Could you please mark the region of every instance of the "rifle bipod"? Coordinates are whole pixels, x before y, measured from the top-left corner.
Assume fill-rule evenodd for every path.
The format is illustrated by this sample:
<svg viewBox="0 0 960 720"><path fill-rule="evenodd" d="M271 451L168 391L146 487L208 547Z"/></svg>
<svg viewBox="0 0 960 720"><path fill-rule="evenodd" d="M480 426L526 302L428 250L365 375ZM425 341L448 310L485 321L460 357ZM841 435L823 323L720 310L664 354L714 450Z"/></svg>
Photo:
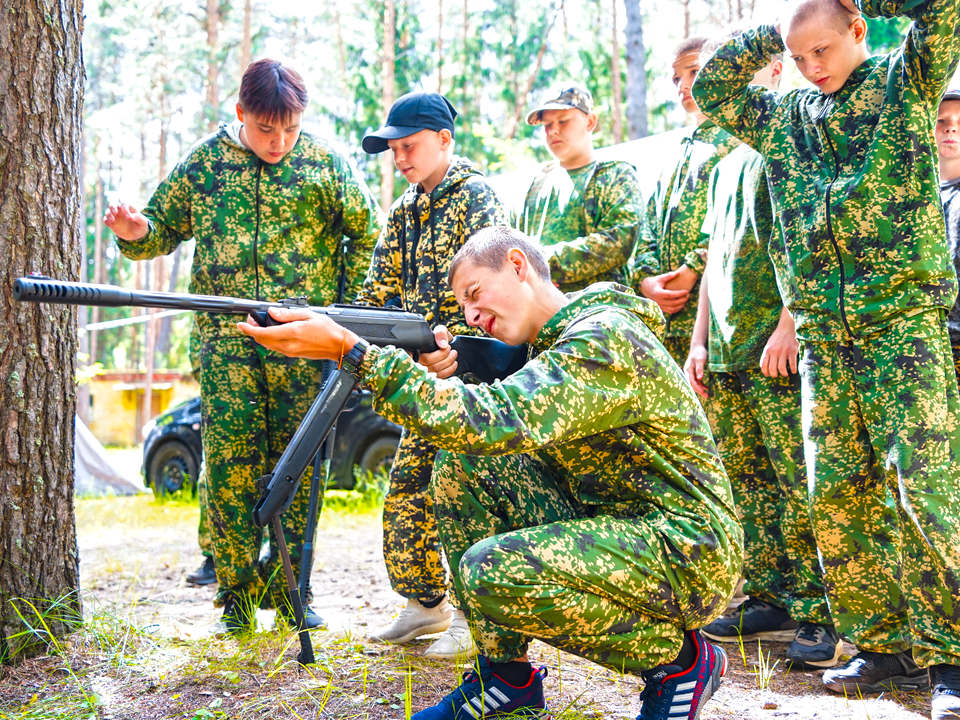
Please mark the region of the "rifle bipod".
<svg viewBox="0 0 960 720"><path fill-rule="evenodd" d="M299 426L272 473L260 479L261 498L253 514L254 526L264 527L268 522L272 524L283 566L301 647L298 661L302 665L314 664L315 658L305 616L304 600L312 562L312 542L319 505L321 474L317 469L323 461L319 451L334 429L336 421L359 382L354 376L342 370L333 370ZM301 566L299 587L295 577L280 518L291 504L305 472L311 461L315 464ZM332 457L332 436L328 451Z"/></svg>

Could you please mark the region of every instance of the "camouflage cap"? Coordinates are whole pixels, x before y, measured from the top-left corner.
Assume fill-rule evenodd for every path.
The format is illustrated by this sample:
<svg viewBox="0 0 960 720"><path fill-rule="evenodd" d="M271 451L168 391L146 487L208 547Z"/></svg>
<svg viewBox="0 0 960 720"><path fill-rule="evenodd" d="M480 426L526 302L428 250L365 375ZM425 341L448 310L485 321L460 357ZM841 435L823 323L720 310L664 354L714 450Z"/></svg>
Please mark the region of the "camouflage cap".
<svg viewBox="0 0 960 720"><path fill-rule="evenodd" d="M543 110L576 108L588 114L593 112L593 101L591 92L580 84L569 82L561 82L548 89L541 104L535 109L528 113L525 121L530 125L537 125L541 123L541 114Z"/></svg>

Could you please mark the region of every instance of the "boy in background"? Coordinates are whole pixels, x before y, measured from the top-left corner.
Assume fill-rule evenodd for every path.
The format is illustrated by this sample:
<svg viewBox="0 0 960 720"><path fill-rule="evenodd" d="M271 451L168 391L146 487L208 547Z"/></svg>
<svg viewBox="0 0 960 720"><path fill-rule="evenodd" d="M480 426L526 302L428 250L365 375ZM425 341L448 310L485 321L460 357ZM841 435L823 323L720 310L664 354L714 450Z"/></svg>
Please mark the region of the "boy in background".
<svg viewBox="0 0 960 720"><path fill-rule="evenodd" d="M960 273L960 89L947 91L941 101L935 126L935 138L939 159L940 193L946 225L947 238L955 269ZM947 322L955 370L960 382L960 304L955 303L948 314Z"/></svg>
<svg viewBox="0 0 960 720"><path fill-rule="evenodd" d="M505 222L505 215L500 199L469 160L454 155L454 107L444 96L434 93L410 93L399 98L392 106L383 127L364 136L363 149L370 154L392 150L396 167L411 185L390 209L388 220L375 249L367 277L356 303L391 307L422 314L431 326L444 325L454 334L478 334L465 324L455 297L444 282L451 259L469 237L481 228ZM452 607L447 598L447 582L429 488L437 447L405 429L390 474L390 487L383 506L383 552L392 589L408 600L405 608L392 623L370 635L373 639L401 645L428 633L445 632L426 650L425 657L454 659L477 653L464 613Z"/></svg>
<svg viewBox="0 0 960 720"><path fill-rule="evenodd" d="M707 265L700 284L698 313L685 370L692 387L707 401L703 403L731 485L745 536L744 575L747 600L734 612L710 623L702 630L707 637L723 642L769 640L790 642L785 659L807 670L834 666L843 646L830 618L809 511L800 406L800 379L797 373L798 346L793 320L783 306L768 250L774 230L773 213L762 156L747 145L740 145L716 165L710 178L704 233L710 238ZM753 83L776 91L782 74L782 57L777 55L753 78Z"/></svg>
<svg viewBox="0 0 960 720"><path fill-rule="evenodd" d="M709 177L713 167L740 142L703 115L691 94L691 88L700 66L700 52L708 41L706 37L691 37L681 42L674 51L672 64L673 80L682 106L695 125L683 135L677 160L665 165L654 193L649 200L639 242L630 266L633 287L639 294L656 302L667 317L666 339L664 343L677 363L682 366L687 356L697 308L697 286L705 265L706 251L700 247Z"/></svg>
<svg viewBox="0 0 960 720"><path fill-rule="evenodd" d="M848 694L933 685L932 718L960 718L960 546L956 541L960 518L960 405L945 318L957 298L957 281L945 233L933 143L933 121L944 91L958 65L960 12L957 0L805 0L791 4L781 28L762 26L722 45L700 72L693 94L704 112L764 155L782 243L771 248L784 299L802 344L802 407L812 520L825 574L825 585L836 627L856 645L859 653L843 667L826 671L822 680L829 689ZM804 77L815 87L781 95L749 85L753 74L786 48ZM871 57L866 47L866 24L860 12L872 17L905 15L914 21L901 48L887 55Z"/></svg>
<svg viewBox="0 0 960 720"><path fill-rule="evenodd" d="M582 85L565 81L547 91L541 104L526 115L528 125L542 125L546 145L554 160L542 167L527 190L522 207L515 211L512 224L540 244L550 264L552 276L562 292L574 292L596 282L611 281L627 285L627 263L634 250L643 216L639 186L635 169L624 161L599 161L595 158L593 135L598 123L591 93Z"/></svg>

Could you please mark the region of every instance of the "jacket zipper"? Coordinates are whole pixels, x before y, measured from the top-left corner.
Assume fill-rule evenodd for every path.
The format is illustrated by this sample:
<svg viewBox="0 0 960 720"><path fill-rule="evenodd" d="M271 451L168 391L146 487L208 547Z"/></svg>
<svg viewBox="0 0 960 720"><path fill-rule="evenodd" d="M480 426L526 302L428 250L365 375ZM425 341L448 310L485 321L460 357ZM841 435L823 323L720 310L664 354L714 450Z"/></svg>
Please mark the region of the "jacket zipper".
<svg viewBox="0 0 960 720"><path fill-rule="evenodd" d="M832 224L832 212L831 195L833 186L839 178L840 172L840 165L835 146L828 133L826 123L826 113L832 103L832 98L829 102L825 103L817 117L816 122L821 124L821 130L826 141L830 148L835 167L834 178L827 187L826 200L826 207L828 235L838 263L840 276L839 301L839 308L842 321L849 338L856 339L856 335L852 331L849 324L845 308L845 287L846 281L844 265Z"/></svg>
<svg viewBox="0 0 960 720"><path fill-rule="evenodd" d="M261 301L259 272L258 249L258 244L261 220L261 210L260 206L261 202L260 193L260 189L263 161L258 158L255 188L255 230L253 248L253 258L255 274L255 278L256 300Z"/></svg>

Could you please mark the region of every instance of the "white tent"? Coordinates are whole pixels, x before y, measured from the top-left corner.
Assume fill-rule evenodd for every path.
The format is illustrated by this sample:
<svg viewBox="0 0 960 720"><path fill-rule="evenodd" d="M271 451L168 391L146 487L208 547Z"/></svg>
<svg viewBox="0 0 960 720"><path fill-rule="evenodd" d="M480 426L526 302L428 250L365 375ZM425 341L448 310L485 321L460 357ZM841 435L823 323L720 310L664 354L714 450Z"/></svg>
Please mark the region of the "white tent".
<svg viewBox="0 0 960 720"><path fill-rule="evenodd" d="M102 445L80 419L76 416L75 425L75 491L76 495L130 495L139 493L144 491L125 476L114 466Z"/></svg>

